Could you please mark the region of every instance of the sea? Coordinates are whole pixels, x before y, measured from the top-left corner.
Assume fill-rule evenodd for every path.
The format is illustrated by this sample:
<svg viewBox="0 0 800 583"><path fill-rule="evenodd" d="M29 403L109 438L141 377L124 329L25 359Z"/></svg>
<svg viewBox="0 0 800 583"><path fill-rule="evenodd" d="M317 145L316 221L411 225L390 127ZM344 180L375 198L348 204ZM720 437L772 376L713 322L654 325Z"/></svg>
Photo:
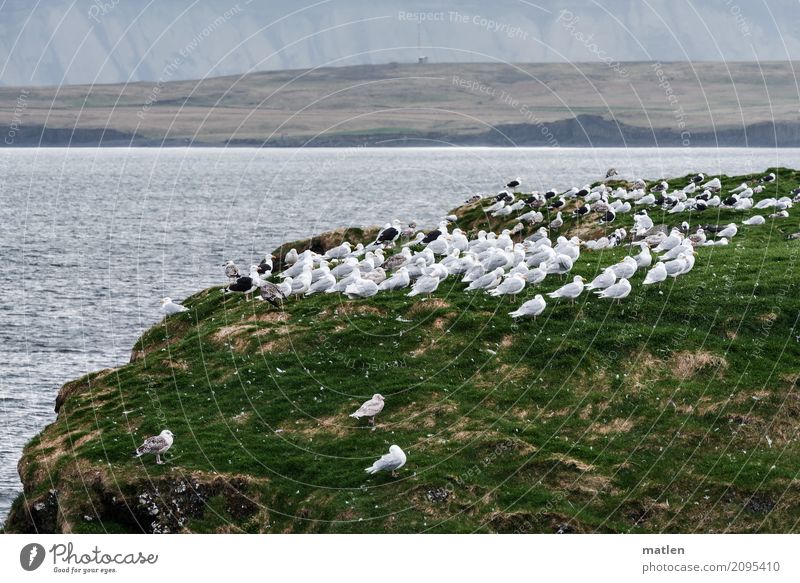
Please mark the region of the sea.
<svg viewBox="0 0 800 583"><path fill-rule="evenodd" d="M2 272L0 310L0 521L4 520L15 497L22 491L16 467L24 444L55 419L54 400L61 385L88 372L127 363L132 346L143 331L161 319L159 299L167 295L178 300L211 285L224 283L222 263L229 258L246 267L282 243L341 226L379 225L396 218L429 227L474 193L495 194L510 180L520 177L524 190L570 189L602 178L612 166L626 177L661 178L702 171L707 174L760 172L772 166L800 167L800 149L672 148L667 149L427 148L353 148L260 149L256 148L74 148L0 149L0 268Z"/></svg>

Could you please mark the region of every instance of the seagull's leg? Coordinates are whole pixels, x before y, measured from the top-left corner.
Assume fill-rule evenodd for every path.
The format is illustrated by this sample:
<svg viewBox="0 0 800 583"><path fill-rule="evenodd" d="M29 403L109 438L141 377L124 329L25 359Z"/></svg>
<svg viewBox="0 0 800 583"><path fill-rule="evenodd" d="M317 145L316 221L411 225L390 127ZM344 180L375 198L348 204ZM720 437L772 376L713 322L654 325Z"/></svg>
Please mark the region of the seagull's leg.
<svg viewBox="0 0 800 583"><path fill-rule="evenodd" d="M370 417L369 420L370 423L373 427L375 424L375 420L374 416L372 417Z"/></svg>
<svg viewBox="0 0 800 583"><path fill-rule="evenodd" d="M397 478L398 476L396 469L391 472L391 476L394 478Z"/></svg>
<svg viewBox="0 0 800 583"><path fill-rule="evenodd" d="M161 459L160 456L161 455L157 453L156 456L156 463L160 465L161 465L164 463Z"/></svg>

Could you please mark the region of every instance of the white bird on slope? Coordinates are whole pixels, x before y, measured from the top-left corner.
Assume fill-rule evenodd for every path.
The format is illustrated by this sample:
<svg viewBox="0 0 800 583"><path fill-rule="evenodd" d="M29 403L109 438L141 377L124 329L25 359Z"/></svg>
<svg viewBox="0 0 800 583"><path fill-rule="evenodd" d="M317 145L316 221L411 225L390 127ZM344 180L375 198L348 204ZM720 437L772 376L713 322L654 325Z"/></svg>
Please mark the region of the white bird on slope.
<svg viewBox="0 0 800 583"><path fill-rule="evenodd" d="M615 272L611 267L607 267L589 283L584 286L589 290L598 289L606 289L615 283L617 278Z"/></svg>
<svg viewBox="0 0 800 583"><path fill-rule="evenodd" d="M659 245L652 250L657 253L664 251L667 251L680 244L683 240L683 236L680 231L680 230L673 228L670 234L658 244Z"/></svg>
<svg viewBox="0 0 800 583"><path fill-rule="evenodd" d="M547 262L547 273L552 274L563 275L571 271L573 265L573 261L569 256L562 254L556 254L551 260Z"/></svg>
<svg viewBox="0 0 800 583"><path fill-rule="evenodd" d="M389 453L384 455L373 463L371 467L365 468L365 471L370 474L374 474L380 471L391 471L392 477L397 477L397 470L404 466L407 460L406 455L400 447L396 445L392 445L389 449Z"/></svg>
<svg viewBox="0 0 800 583"><path fill-rule="evenodd" d="M371 280L362 278L346 286L345 293L350 299L361 298L367 298L376 295L378 291L378 284Z"/></svg>
<svg viewBox="0 0 800 583"><path fill-rule="evenodd" d="M625 278L627 279L633 276L636 272L638 268L637 261L632 257L626 256L623 260L611 266L611 268L618 278Z"/></svg>
<svg viewBox="0 0 800 583"><path fill-rule="evenodd" d="M541 262L538 267L529 270L525 276L526 282L530 285L536 285L542 282L546 278L547 274L547 266L545 262Z"/></svg>
<svg viewBox="0 0 800 583"><path fill-rule="evenodd" d="M351 254L351 244L346 241L340 245L329 250L325 253L324 258L329 259L341 259Z"/></svg>
<svg viewBox="0 0 800 583"><path fill-rule="evenodd" d="M567 284L548 294L547 295L552 298L570 298L573 302L580 295L584 288L583 285L583 278L580 276L575 276L572 282Z"/></svg>
<svg viewBox="0 0 800 583"><path fill-rule="evenodd" d="M383 281L379 286L379 290L384 291L393 291L405 288L410 284L410 279L407 267L400 267L393 276Z"/></svg>
<svg viewBox="0 0 800 583"><path fill-rule="evenodd" d="M318 278L316 282L313 282L305 293L305 296L309 296L313 294L323 292L336 285L336 279L329 271Z"/></svg>
<svg viewBox="0 0 800 583"><path fill-rule="evenodd" d="M166 297L161 300L161 310L164 314L169 315L190 311L188 308L172 301L172 298Z"/></svg>
<svg viewBox="0 0 800 583"><path fill-rule="evenodd" d="M725 228L720 231L716 233L716 237L720 238L723 237L729 239L737 234L738 229L735 223L729 223Z"/></svg>
<svg viewBox="0 0 800 583"><path fill-rule="evenodd" d="M638 268L646 268L650 266L652 262L652 258L648 245L640 243L641 247L641 252L634 257Z"/></svg>
<svg viewBox="0 0 800 583"><path fill-rule="evenodd" d="M300 275L293 279L292 284L291 295L303 295L310 289L312 274L311 276L312 266L310 263L305 265L303 272Z"/></svg>
<svg viewBox="0 0 800 583"><path fill-rule="evenodd" d="M516 273L507 278L500 284L496 287L488 292L492 296L496 297L508 295L511 296L515 296L521 292L525 288L526 282L524 276L520 273Z"/></svg>
<svg viewBox="0 0 800 583"><path fill-rule="evenodd" d="M595 293L600 297L619 301L629 295L632 288L630 282L625 278L621 278L618 282L603 290L596 291Z"/></svg>
<svg viewBox="0 0 800 583"><path fill-rule="evenodd" d="M761 215L755 215L741 222L744 225L753 226L765 224L765 218Z"/></svg>
<svg viewBox="0 0 800 583"><path fill-rule="evenodd" d="M659 261L653 268L648 271L643 282L644 285L648 285L662 282L666 280L667 275L667 271L663 262Z"/></svg>
<svg viewBox="0 0 800 583"><path fill-rule="evenodd" d="M508 314L514 319L522 317L533 317L534 319L543 312L546 307L546 303L542 295L537 294L533 299L525 302L516 310Z"/></svg>
<svg viewBox="0 0 800 583"><path fill-rule="evenodd" d="M422 294L426 294L429 296L436 291L440 282L440 279L434 275L426 275L419 278L414 284L411 291L406 295L409 297L413 297Z"/></svg>
<svg viewBox="0 0 800 583"><path fill-rule="evenodd" d="M501 281L504 272L502 266L472 281L465 291L483 290L487 290L497 286Z"/></svg>

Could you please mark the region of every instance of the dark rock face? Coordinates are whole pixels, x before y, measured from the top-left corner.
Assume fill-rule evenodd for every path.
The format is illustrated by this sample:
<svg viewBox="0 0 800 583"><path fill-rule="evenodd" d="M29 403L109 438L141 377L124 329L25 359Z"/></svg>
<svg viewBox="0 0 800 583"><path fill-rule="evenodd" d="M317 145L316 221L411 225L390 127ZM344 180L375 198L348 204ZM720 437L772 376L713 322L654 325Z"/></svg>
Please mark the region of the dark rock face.
<svg viewBox="0 0 800 583"><path fill-rule="evenodd" d="M258 502L250 494L252 489L246 479L238 477L229 478L219 477L212 478L193 476L176 479L163 479L156 482L144 482L138 485L126 484L124 492L100 479L99 474L86 476L85 484L90 487L90 495L83 513L85 521L110 521L125 526L128 531L134 533L163 534L180 532L190 519L202 518L208 510L209 502L212 498L222 496L225 511L238 522L242 522L254 516L259 510ZM59 492L51 489L47 494L39 498L22 501L13 508L5 527L11 532L31 534L61 533L69 530L68 525L63 524L59 511Z"/></svg>

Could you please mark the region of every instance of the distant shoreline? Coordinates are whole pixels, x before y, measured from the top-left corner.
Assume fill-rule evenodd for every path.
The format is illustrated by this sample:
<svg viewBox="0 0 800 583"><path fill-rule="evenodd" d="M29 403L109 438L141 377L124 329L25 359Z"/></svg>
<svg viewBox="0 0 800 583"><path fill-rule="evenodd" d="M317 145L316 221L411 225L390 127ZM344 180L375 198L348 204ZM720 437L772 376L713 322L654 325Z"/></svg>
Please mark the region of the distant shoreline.
<svg viewBox="0 0 800 583"><path fill-rule="evenodd" d="M274 139L235 138L224 141L191 141L187 138L173 139L156 139L115 129L89 128L47 128L35 125L18 127L12 140L0 140L0 146L5 148L38 147L247 147L273 148L376 147L386 148L409 147L543 147L547 148L570 147L615 147L628 148L651 147L708 147L785 148L800 147L800 122L764 122L751 124L740 128L725 128L717 131L663 128L647 128L629 125L595 115L581 115L548 124L546 134L536 123L501 124L479 133L467 134L449 134L435 131L423 132L362 132L351 134L325 134L313 136L285 136Z"/></svg>

